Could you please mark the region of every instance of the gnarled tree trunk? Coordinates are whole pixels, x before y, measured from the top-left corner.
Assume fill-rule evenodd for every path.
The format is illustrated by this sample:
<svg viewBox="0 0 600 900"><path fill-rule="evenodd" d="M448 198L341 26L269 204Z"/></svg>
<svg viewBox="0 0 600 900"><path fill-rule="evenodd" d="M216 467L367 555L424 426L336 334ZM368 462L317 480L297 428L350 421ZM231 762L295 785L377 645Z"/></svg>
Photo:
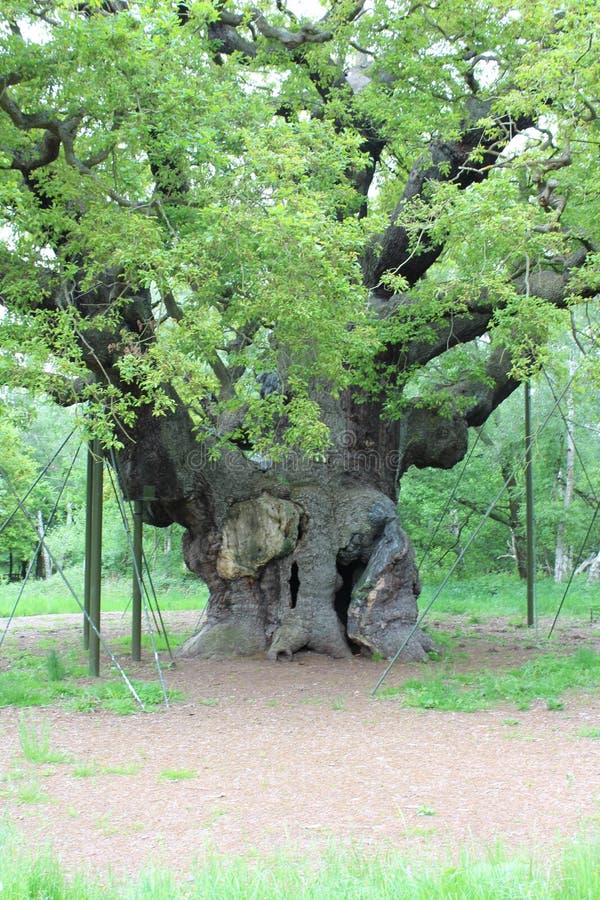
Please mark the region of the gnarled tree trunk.
<svg viewBox="0 0 600 900"><path fill-rule="evenodd" d="M402 458L398 452L398 425L382 424L369 405L356 408L346 396L337 404L329 399L323 409L336 441L324 462L313 462L295 454L276 464L240 452L227 452L213 460L204 445L194 444L191 425L183 408L165 420L142 414L138 420L136 440L121 453L121 475L130 496L142 496L144 485L153 484L157 500L148 505L148 519L158 526L175 520L185 527L184 553L187 566L207 582L210 602L201 628L182 648L182 655L217 656L266 652L271 659L287 657L304 648L340 657L363 651L391 656L410 635L403 658L422 659L433 645L428 636L415 627L420 587L412 545L397 520L396 493Z"/></svg>

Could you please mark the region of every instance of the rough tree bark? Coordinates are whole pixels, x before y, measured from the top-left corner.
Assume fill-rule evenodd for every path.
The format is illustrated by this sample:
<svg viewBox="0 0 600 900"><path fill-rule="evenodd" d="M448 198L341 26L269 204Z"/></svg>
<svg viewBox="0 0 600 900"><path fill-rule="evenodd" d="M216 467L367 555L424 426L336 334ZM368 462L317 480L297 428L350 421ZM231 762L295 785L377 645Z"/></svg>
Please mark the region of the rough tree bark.
<svg viewBox="0 0 600 900"><path fill-rule="evenodd" d="M194 443L191 424L183 407L167 418L155 419L149 411L138 418L134 442L128 442L120 457L121 478L130 496L142 496L144 485L153 484L158 499L147 505L147 519L157 526L176 521L185 527L184 552L187 565L206 581L211 595L203 629L188 641L181 652L191 655L253 654L267 650L270 658L288 657L304 647L340 658L363 649L391 655L405 638L416 620L419 583L411 543L398 523L396 506L397 474L402 463L397 450L398 426L381 425L369 409L354 405L347 395L338 402L324 397L322 407L335 441L325 462L316 463L292 454L281 462L255 461L243 452L228 452L212 460L205 446ZM427 635L417 631L407 645L406 656L420 660L432 645Z"/></svg>

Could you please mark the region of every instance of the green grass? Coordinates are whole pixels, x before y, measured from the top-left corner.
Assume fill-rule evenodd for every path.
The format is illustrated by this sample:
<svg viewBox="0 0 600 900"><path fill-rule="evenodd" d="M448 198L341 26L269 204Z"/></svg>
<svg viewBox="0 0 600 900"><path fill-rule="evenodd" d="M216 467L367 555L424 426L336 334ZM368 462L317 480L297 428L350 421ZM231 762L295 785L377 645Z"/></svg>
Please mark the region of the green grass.
<svg viewBox="0 0 600 900"><path fill-rule="evenodd" d="M173 781L179 781L193 779L197 777L197 772L190 770L178 769L176 770L165 770L160 773L160 778L164 780Z"/></svg>
<svg viewBox="0 0 600 900"><path fill-rule="evenodd" d="M69 703L69 707L78 711L89 712L99 708L106 709L121 715L126 715L140 712L140 707L122 678L116 676L112 681L98 681L80 686ZM131 683L147 711L155 710L163 705L164 699L160 684L153 682L143 682L130 678ZM169 690L167 693L170 703L183 699L183 694L176 690Z"/></svg>
<svg viewBox="0 0 600 900"><path fill-rule="evenodd" d="M32 579L26 584L15 614L19 616L43 615L81 612L80 608L66 586L64 581L60 575L56 574L46 581ZM176 580L172 580L156 586L161 610L200 610L205 607L207 600L207 588L200 580L191 575L182 575ZM106 611L123 611L127 606L131 597L131 576L108 576L103 579L102 588L102 609ZM21 582L11 583L0 581L0 617L8 617L11 613L22 586ZM66 570L67 578L81 602L83 602L83 570L82 565Z"/></svg>
<svg viewBox="0 0 600 900"><path fill-rule="evenodd" d="M81 664L77 651L71 651L59 660L62 676L61 681L53 678L54 666L49 672L46 658L27 652L19 652L11 656L9 669L0 672L0 707L8 706L25 707L48 706L58 703L79 711L92 711L99 708L107 709L119 714L128 714L139 712L140 708L122 677L114 671L107 677L90 681L87 674L87 666ZM130 679L147 712L160 707L165 703L161 687L157 681L147 682ZM172 690L167 692L170 701L181 700L183 695L178 691Z"/></svg>
<svg viewBox="0 0 600 900"><path fill-rule="evenodd" d="M53 647L48 653L46 657L46 667L48 679L51 682L55 682L62 681L66 675L66 668L64 663Z"/></svg>
<svg viewBox="0 0 600 900"><path fill-rule="evenodd" d="M79 778L90 778L107 775L127 776L136 775L141 771L142 767L140 763L126 763L121 765L101 766L93 760L89 760L73 766L72 775Z"/></svg>
<svg viewBox="0 0 600 900"><path fill-rule="evenodd" d="M0 789L0 796L15 799L18 803L25 804L41 804L49 802L49 797L43 789L39 781L35 778L29 778L8 786L10 787Z"/></svg>
<svg viewBox="0 0 600 900"><path fill-rule="evenodd" d="M424 816L434 816L437 814L433 808L426 805L421 805L417 810L417 815Z"/></svg>
<svg viewBox="0 0 600 900"><path fill-rule="evenodd" d="M158 652L168 651L169 647L173 650L182 644L190 636L192 632L184 632L176 634L168 633L168 646L167 640L163 634L153 634L152 637L147 633L142 634L140 640L141 648L152 652L155 646ZM119 652L126 653L130 653L131 649L131 635L115 637L111 641L111 647L113 650L118 646Z"/></svg>
<svg viewBox="0 0 600 900"><path fill-rule="evenodd" d="M416 858L407 858L394 851L379 853L362 848L334 847L320 859L307 859L287 853L248 858L226 858L214 855L206 857L189 877L179 881L169 872L151 871L122 883L110 876L89 876L78 873L67 877L54 855L48 851L34 855L6 831L0 838L0 879L3 900L98 900L109 895L113 900L260 900L336 900L346 897L362 900L505 900L556 900L598 897L600 870L600 839L594 836L569 845L554 860L547 857L525 858L495 847L480 859L463 853L456 863L428 864Z"/></svg>
<svg viewBox="0 0 600 900"><path fill-rule="evenodd" d="M526 621L526 583L514 576L497 574L480 576L462 580L458 578L451 579L434 603L431 613L432 617L468 615L476 622L490 616L513 617L516 624ZM598 586L589 583L584 575L574 579L565 599L561 614L565 617L579 617L589 622L591 608L598 605ZM552 579L539 577L536 584L537 612L540 617L555 616L565 590L565 585L555 583ZM425 577L419 607L423 610L435 595L439 586L434 580Z"/></svg>
<svg viewBox="0 0 600 900"><path fill-rule="evenodd" d="M595 740L600 740L600 727L590 727L588 728L583 728L578 732L578 736Z"/></svg>
<svg viewBox="0 0 600 900"><path fill-rule="evenodd" d="M72 773L73 777L82 778L90 778L98 776L101 772L100 766L93 762L84 762L73 767Z"/></svg>
<svg viewBox="0 0 600 900"><path fill-rule="evenodd" d="M432 616L457 615L468 615L474 623L491 615L514 617L516 622L522 621L526 614L526 587L524 582L511 575L489 574L462 580L455 577L447 584L432 608ZM56 574L46 581L31 580L26 586L17 608L17 615L22 616L45 614L72 613L81 611L60 577ZM203 609L207 601L207 587L191 574L181 574L160 583L159 598L161 610ZM598 606L597 589L582 576L574 579L565 600L563 613L566 617L577 616L589 621L590 609ZM103 579L102 594L102 608L107 611L122 611L127 607L131 594L131 580L129 576L108 576ZM537 579L537 606L539 616L554 616L566 587L544 576ZM0 617L8 617L21 589L21 583L0 582ZM80 566L67 570L66 575L79 597L83 597L83 572ZM428 576L424 581L420 602L422 610L432 598L440 584Z"/></svg>
<svg viewBox="0 0 600 900"><path fill-rule="evenodd" d="M33 720L22 713L19 722L19 732L22 754L30 762L38 764L61 764L69 761L69 757L64 753L53 750L50 745L50 731L47 723L36 724Z"/></svg>
<svg viewBox="0 0 600 900"><path fill-rule="evenodd" d="M564 705L561 698L567 691L575 690L597 689L600 685L600 654L590 649L581 649L572 655L541 654L519 668L503 671L493 671L487 670L462 674L444 667L443 671L434 671L419 679L409 679L399 686L385 688L377 695L386 698L399 698L403 706L443 710L454 710L471 712L503 703L510 703L522 710L527 710L534 701L544 701L549 709L562 709Z"/></svg>
<svg viewBox="0 0 600 900"><path fill-rule="evenodd" d="M55 652L44 657L30 652L13 651L8 658L9 668L0 672L0 706L15 706L19 707L46 706L61 700L67 700L77 692L77 680L87 672L87 668L81 664L75 651L70 651L61 657Z"/></svg>

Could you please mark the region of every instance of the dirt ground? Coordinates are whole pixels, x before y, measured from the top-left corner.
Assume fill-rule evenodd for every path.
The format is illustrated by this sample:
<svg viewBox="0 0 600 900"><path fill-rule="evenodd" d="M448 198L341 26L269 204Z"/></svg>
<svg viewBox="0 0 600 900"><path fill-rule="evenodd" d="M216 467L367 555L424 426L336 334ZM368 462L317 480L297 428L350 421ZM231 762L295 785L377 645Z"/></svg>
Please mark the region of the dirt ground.
<svg viewBox="0 0 600 900"><path fill-rule="evenodd" d="M68 754L69 763L32 765L24 759L19 736L20 709L0 708L0 799L6 820L34 847L50 843L67 867L135 874L147 866L168 866L182 878L208 850L231 854L286 849L311 854L331 845L360 844L367 854L391 848L445 860L470 847L477 855L497 841L528 854L544 853L600 824L600 741L581 735L582 730L600 727L600 694L567 698L564 709L549 711L541 701L524 713L508 707L473 713L405 709L397 700L375 700L369 695L385 665L358 657L339 661L304 652L290 662L270 663L261 658L215 661L183 660L164 672L167 684L183 693L185 699L157 712L120 716L108 712L76 713L57 706L27 712L41 732L47 727L52 749ZM463 668L504 667L522 663L536 652L530 631L511 629L505 621L474 625L455 620L444 630L462 629ZM14 620L5 642L0 667L15 648L35 648L41 633L56 640L58 649L80 641L80 621L72 615ZM597 623L563 626L551 649L582 645L600 647L600 628ZM386 684L396 684L422 674L422 664L396 665ZM141 665L122 659L136 677L157 678L152 654L146 651ZM164 614L171 631L194 627L194 613ZM103 627L107 640L128 628L118 614L106 614ZM39 797L27 797L19 785L37 784Z"/></svg>

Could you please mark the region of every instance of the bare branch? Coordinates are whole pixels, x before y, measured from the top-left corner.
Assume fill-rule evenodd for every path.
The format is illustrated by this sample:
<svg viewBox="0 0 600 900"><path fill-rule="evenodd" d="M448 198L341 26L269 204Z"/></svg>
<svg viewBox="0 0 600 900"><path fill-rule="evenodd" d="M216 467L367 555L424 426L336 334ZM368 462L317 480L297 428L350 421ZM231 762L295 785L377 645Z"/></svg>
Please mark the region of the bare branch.
<svg viewBox="0 0 600 900"><path fill-rule="evenodd" d="M513 526L508 515L504 515L496 508L487 513L488 517L510 528ZM481 515L483 515L485 511L480 505L466 498L456 497L456 502L465 507Z"/></svg>
<svg viewBox="0 0 600 900"><path fill-rule="evenodd" d="M426 186L432 182L453 182L463 188L482 180L486 177L496 158L495 149L497 138L488 138L481 128L467 128L459 140L451 142L435 142L431 146L429 159L420 159L413 166L400 200L391 216L391 222L386 231L372 242L363 260L363 270L366 284L382 296L390 296L394 292L381 286L382 276L389 271L396 271L403 275L411 285L416 283L438 258L443 249L443 245L433 243L425 236L418 255L414 254L408 229L398 222L409 205L418 198L423 202ZM472 153L477 148L482 148L481 158L475 163L471 162ZM476 112L476 117L481 118L481 109Z"/></svg>
<svg viewBox="0 0 600 900"><path fill-rule="evenodd" d="M90 177L101 186L102 190L114 201L120 206L124 208L136 210L147 210L156 203L153 199L141 201L132 201L107 186L100 184L97 173L85 163L75 156L73 142L73 131L72 122L60 123L58 131L62 144L67 164L78 170L82 174Z"/></svg>
<svg viewBox="0 0 600 900"><path fill-rule="evenodd" d="M70 378L56 374L47 377L44 381L44 390L59 406L66 407L72 406L80 402L85 399L86 388L97 380L91 372L84 378L80 377Z"/></svg>
<svg viewBox="0 0 600 900"><path fill-rule="evenodd" d="M362 13L364 9L366 0L357 0L353 7L343 17L343 22L348 23L355 21ZM333 2L330 8L320 20L320 24L327 24L336 15L338 4L337 2Z"/></svg>
<svg viewBox="0 0 600 900"><path fill-rule="evenodd" d="M333 37L333 32L329 30L323 31L313 24L306 24L296 31L292 31L280 27L276 27L269 24L260 10L254 8L252 12L252 20L261 34L270 39L276 40L289 50L294 50L305 44L312 43L324 43L330 41Z"/></svg>
<svg viewBox="0 0 600 900"><path fill-rule="evenodd" d="M0 108L4 110L15 126L22 130L30 130L34 129L47 130L57 133L59 122L49 111L44 110L37 113L29 114L24 113L10 95L6 86L0 93Z"/></svg>
<svg viewBox="0 0 600 900"><path fill-rule="evenodd" d="M164 292L161 298L167 312L167 316L177 321L181 321L183 317L183 311L175 299L172 291L168 290Z"/></svg>

